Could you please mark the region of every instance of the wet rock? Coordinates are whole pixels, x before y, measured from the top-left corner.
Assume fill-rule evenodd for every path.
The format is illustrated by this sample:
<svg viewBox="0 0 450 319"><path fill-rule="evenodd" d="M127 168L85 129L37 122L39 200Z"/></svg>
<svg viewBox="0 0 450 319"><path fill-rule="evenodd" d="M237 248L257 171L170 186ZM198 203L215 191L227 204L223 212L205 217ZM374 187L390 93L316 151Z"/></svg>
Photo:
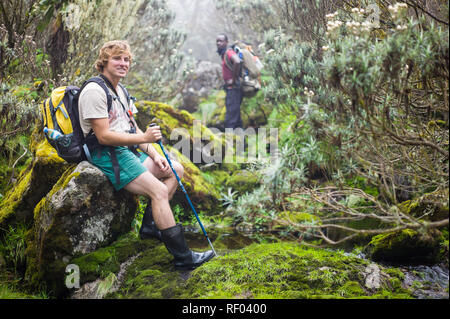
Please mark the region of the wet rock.
<svg viewBox="0 0 450 319"><path fill-rule="evenodd" d="M377 289L379 289L381 285L380 271L379 267L375 264L370 264L369 267L368 265L364 271L365 275L366 273L365 282L365 287L372 290Z"/></svg>
<svg viewBox="0 0 450 319"><path fill-rule="evenodd" d="M449 272L448 267L443 267L439 265L428 266L423 265L419 266L414 266L402 267L402 270L405 274L403 284L410 289L415 297L419 299L448 299L449 297L448 289L449 283Z"/></svg>

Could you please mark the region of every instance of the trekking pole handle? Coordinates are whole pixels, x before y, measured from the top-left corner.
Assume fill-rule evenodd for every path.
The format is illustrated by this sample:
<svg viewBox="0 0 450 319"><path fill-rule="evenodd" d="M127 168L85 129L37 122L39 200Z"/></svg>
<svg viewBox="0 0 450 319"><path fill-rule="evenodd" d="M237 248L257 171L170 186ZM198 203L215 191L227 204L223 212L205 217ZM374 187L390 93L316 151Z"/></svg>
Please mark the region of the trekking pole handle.
<svg viewBox="0 0 450 319"><path fill-rule="evenodd" d="M157 125L156 123L152 123L148 126L151 127L153 127ZM159 143L161 142L161 139L160 139L155 142Z"/></svg>

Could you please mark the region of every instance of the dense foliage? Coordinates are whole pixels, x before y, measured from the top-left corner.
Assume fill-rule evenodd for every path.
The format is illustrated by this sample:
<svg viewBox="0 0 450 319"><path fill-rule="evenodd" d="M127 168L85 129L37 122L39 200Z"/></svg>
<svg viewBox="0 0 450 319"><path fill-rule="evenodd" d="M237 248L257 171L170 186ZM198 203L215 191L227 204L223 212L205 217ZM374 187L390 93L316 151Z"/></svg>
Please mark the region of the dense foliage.
<svg viewBox="0 0 450 319"><path fill-rule="evenodd" d="M320 222L308 219L302 223L288 219L287 224L302 232L306 230L330 242L334 242L320 230L327 225L333 228L344 227L334 224L370 218L383 221L383 225L379 232L408 227L421 229L448 224L448 219L434 223L424 223L424 215L415 219L404 215L395 208L398 203L432 192L448 190L448 102L449 86L448 5L436 2L424 6L424 1L410 1L403 3L380 1L373 3L357 1L310 1L282 0L264 1L254 0L245 2L219 1L218 7L229 13L235 23L260 32L260 50L271 76L264 89L265 97L276 107L271 115L269 125L280 128L282 154L278 162L261 169L262 188L238 200L233 208L245 222L267 225L267 221L279 219L283 211L309 211L322 218ZM372 229L350 229L356 232L377 232ZM367 206L372 207L371 214L367 213ZM354 198L358 198L360 203L355 205Z"/></svg>

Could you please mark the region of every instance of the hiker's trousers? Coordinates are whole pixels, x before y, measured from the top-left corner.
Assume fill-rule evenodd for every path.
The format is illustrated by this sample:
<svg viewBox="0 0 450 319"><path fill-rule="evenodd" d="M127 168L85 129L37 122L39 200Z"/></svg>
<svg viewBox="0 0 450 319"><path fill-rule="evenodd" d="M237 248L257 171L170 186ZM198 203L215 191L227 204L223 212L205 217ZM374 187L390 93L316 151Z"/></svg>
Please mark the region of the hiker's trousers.
<svg viewBox="0 0 450 319"><path fill-rule="evenodd" d="M240 88L225 88L226 94L225 104L226 104L225 128L232 128L234 129L238 127L242 128L242 124L241 115L240 109L243 97L242 92Z"/></svg>

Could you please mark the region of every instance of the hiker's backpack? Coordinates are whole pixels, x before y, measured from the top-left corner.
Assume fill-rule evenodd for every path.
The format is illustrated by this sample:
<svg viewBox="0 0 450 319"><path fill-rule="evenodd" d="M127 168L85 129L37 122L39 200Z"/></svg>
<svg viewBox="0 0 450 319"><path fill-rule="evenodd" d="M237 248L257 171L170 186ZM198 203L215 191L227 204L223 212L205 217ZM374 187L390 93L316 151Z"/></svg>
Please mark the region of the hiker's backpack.
<svg viewBox="0 0 450 319"><path fill-rule="evenodd" d="M237 54L241 61L242 66L241 70L240 79L241 88L244 96L247 97L251 97L255 95L261 88L261 81L260 76L263 65L258 57L253 51L250 45L248 45L240 41L236 41L231 47ZM225 54L225 62L228 68L232 70L232 64L229 59L228 54Z"/></svg>
<svg viewBox="0 0 450 319"><path fill-rule="evenodd" d="M85 139L80 123L79 118L78 100L82 89L89 83L94 82L100 85L106 93L107 98L108 114L112 106L112 102L113 98L110 93L103 78L99 77L93 77L83 83L81 88L72 85L55 88L52 92L49 98L43 101L40 106L42 117L42 121L45 133L44 134L47 140L56 150L59 156L69 163L78 163L84 160L90 160L90 154L87 145L88 140L98 143L92 130ZM127 103L131 98L126 89L119 83L127 98Z"/></svg>

